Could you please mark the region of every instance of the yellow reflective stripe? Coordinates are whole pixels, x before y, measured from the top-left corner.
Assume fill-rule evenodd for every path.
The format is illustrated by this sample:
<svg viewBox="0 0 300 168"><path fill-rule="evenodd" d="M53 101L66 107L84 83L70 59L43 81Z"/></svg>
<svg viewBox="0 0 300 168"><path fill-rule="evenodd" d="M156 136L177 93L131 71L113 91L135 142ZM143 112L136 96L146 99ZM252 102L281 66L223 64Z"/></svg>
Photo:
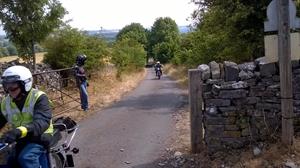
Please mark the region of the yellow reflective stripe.
<svg viewBox="0 0 300 168"><path fill-rule="evenodd" d="M29 107L31 99L32 99L33 91L33 89L31 89L25 101L24 105L25 107Z"/></svg>
<svg viewBox="0 0 300 168"><path fill-rule="evenodd" d="M53 100L52 102L49 98L48 100L50 108L53 108L54 106Z"/></svg>
<svg viewBox="0 0 300 168"><path fill-rule="evenodd" d="M10 100L10 105L12 109L18 108L17 107L17 106L14 102Z"/></svg>
<svg viewBox="0 0 300 168"><path fill-rule="evenodd" d="M4 113L4 116L6 116L5 111L6 113L6 105L5 100L6 102L6 98L5 96L2 100L1 105L1 110L3 115Z"/></svg>
<svg viewBox="0 0 300 168"><path fill-rule="evenodd" d="M41 95L45 94L43 91L39 91L35 94L34 101L36 101Z"/></svg>
<svg viewBox="0 0 300 168"><path fill-rule="evenodd" d="M27 137L26 136L28 132L27 128L23 126L19 126L21 127L17 127L17 130L18 128L21 132L21 138Z"/></svg>
<svg viewBox="0 0 300 168"><path fill-rule="evenodd" d="M53 127L52 121L50 121L50 124L48 128L44 133L47 133L53 135L54 130Z"/></svg>

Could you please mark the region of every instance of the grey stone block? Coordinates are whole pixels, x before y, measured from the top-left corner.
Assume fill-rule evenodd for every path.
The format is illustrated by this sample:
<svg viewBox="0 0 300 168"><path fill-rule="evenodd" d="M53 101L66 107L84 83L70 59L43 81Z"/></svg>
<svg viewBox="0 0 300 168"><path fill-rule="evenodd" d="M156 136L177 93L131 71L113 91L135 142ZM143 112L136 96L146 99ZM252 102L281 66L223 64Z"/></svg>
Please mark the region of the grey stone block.
<svg viewBox="0 0 300 168"><path fill-rule="evenodd" d="M216 137L221 137L222 135L223 130L224 132L224 125L213 125L209 124L211 125L207 125L206 130L209 135L214 135Z"/></svg>
<svg viewBox="0 0 300 168"><path fill-rule="evenodd" d="M256 86L257 80L258 79L251 78L253 79L244 80L244 82L247 82L248 86L253 87L251 86Z"/></svg>
<svg viewBox="0 0 300 168"><path fill-rule="evenodd" d="M279 91L280 87L280 84L274 84L269 86L268 85L267 90L278 91Z"/></svg>
<svg viewBox="0 0 300 168"><path fill-rule="evenodd" d="M259 64L260 71L260 75L263 77L269 77L276 74L277 73L278 73L276 66L276 64L274 63L270 63L266 64Z"/></svg>
<svg viewBox="0 0 300 168"><path fill-rule="evenodd" d="M206 107L206 114L208 114L210 116L217 116L218 112L216 107L214 106L209 106L211 107Z"/></svg>
<svg viewBox="0 0 300 168"><path fill-rule="evenodd" d="M232 82L234 83L230 82L226 82L220 86L221 88L221 90L228 90L239 89L243 89L248 88L248 83L243 81L238 81L240 82Z"/></svg>
<svg viewBox="0 0 300 168"><path fill-rule="evenodd" d="M269 110L276 109L280 110L281 109L281 105L280 104L270 103L257 103L256 106L257 109L260 110Z"/></svg>
<svg viewBox="0 0 300 168"><path fill-rule="evenodd" d="M236 125L225 125L225 129L223 130L228 131L238 131L239 129L240 128Z"/></svg>
<svg viewBox="0 0 300 168"><path fill-rule="evenodd" d="M266 99L263 99L263 102L269 103L280 104L281 103L281 99L277 97L270 97Z"/></svg>
<svg viewBox="0 0 300 168"><path fill-rule="evenodd" d="M249 96L253 96L254 97L259 96L259 97L263 96L265 90L265 86L254 86L250 88L250 91Z"/></svg>
<svg viewBox="0 0 300 168"><path fill-rule="evenodd" d="M224 61L225 77L225 81L237 81L239 76L239 69L236 63L227 61Z"/></svg>
<svg viewBox="0 0 300 168"><path fill-rule="evenodd" d="M209 79L206 81L206 84L214 85L212 84L220 85L224 83L224 80L220 79Z"/></svg>
<svg viewBox="0 0 300 168"><path fill-rule="evenodd" d="M256 66L259 66L259 64L266 64L268 62L266 57L262 57L255 59L255 61L254 62Z"/></svg>
<svg viewBox="0 0 300 168"><path fill-rule="evenodd" d="M224 118L220 116L217 117L213 116L205 115L205 118L204 123L207 125L221 125L223 126L226 122L225 123L225 118Z"/></svg>
<svg viewBox="0 0 300 168"><path fill-rule="evenodd" d="M222 112L220 113L229 112L234 112L238 109L234 106L229 106L227 107L218 107L218 109Z"/></svg>
<svg viewBox="0 0 300 168"><path fill-rule="evenodd" d="M246 100L247 104L252 105L253 104L257 104L260 100L260 98L256 97L247 97Z"/></svg>
<svg viewBox="0 0 300 168"><path fill-rule="evenodd" d="M245 72L252 71L253 72L256 68L256 66L254 62L246 62L248 63L239 64L238 66L240 70L247 71Z"/></svg>
<svg viewBox="0 0 300 168"><path fill-rule="evenodd" d="M221 141L224 146L228 148L239 149L243 148L244 147L250 143L250 140L245 138L240 137L238 138L222 138Z"/></svg>
<svg viewBox="0 0 300 168"><path fill-rule="evenodd" d="M267 99L272 98L276 96L276 92L270 90L266 90L263 94L264 99Z"/></svg>
<svg viewBox="0 0 300 168"><path fill-rule="evenodd" d="M275 84L272 78L273 77L268 77L266 78L262 78L261 80L261 84L267 86L274 85Z"/></svg>
<svg viewBox="0 0 300 168"><path fill-rule="evenodd" d="M212 92L216 97L218 95L221 89L222 88L218 85L214 84L212 87Z"/></svg>
<svg viewBox="0 0 300 168"><path fill-rule="evenodd" d="M276 82L280 82L280 76L278 75L273 75L272 78L273 81Z"/></svg>
<svg viewBox="0 0 300 168"><path fill-rule="evenodd" d="M293 74L297 75L300 74L300 69L294 69L293 72Z"/></svg>
<svg viewBox="0 0 300 168"><path fill-rule="evenodd" d="M212 85L210 84L203 84L202 86L203 92L210 92L212 89Z"/></svg>
<svg viewBox="0 0 300 168"><path fill-rule="evenodd" d="M297 85L298 84L300 84L300 76L298 75L294 77L293 76L292 82L293 80L293 83Z"/></svg>
<svg viewBox="0 0 300 168"><path fill-rule="evenodd" d="M298 93L299 94L294 94L294 99L299 100L300 100L300 94Z"/></svg>
<svg viewBox="0 0 300 168"><path fill-rule="evenodd" d="M238 89L236 90L221 90L219 94L219 97L222 98L226 99L239 98L245 98L247 95L247 91L242 89Z"/></svg>
<svg viewBox="0 0 300 168"><path fill-rule="evenodd" d="M241 107L246 105L247 101L247 99L245 98L236 98L238 99L233 99L231 100L233 105L238 106L236 107Z"/></svg>
<svg viewBox="0 0 300 168"><path fill-rule="evenodd" d="M245 80L253 78L255 76L253 72L249 71L247 72L243 70L241 72L240 70L239 77L241 80Z"/></svg>
<svg viewBox="0 0 300 168"><path fill-rule="evenodd" d="M203 95L202 95L204 99L213 99L214 98L212 92L204 92Z"/></svg>
<svg viewBox="0 0 300 168"><path fill-rule="evenodd" d="M210 73L211 75L210 71L210 67L209 66L205 64L202 64L198 66L198 68L202 73L202 78L201 76L202 80L206 80L210 78Z"/></svg>
<svg viewBox="0 0 300 168"><path fill-rule="evenodd" d="M214 61L210 62L209 64L211 71L211 75L212 79L220 79L221 75L220 67L218 63Z"/></svg>
<svg viewBox="0 0 300 168"><path fill-rule="evenodd" d="M230 100L226 99L207 99L206 101L206 105L209 106L216 106L221 107L226 106L230 106L231 102Z"/></svg>

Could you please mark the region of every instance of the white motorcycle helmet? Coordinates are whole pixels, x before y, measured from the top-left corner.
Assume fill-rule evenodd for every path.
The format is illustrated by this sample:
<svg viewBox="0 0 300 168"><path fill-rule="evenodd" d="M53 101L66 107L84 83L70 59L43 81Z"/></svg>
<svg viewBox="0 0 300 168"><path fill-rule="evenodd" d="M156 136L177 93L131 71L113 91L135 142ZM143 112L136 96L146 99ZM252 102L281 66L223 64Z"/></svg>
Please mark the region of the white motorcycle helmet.
<svg viewBox="0 0 300 168"><path fill-rule="evenodd" d="M26 92L31 91L29 90L33 87L32 86L33 81L32 74L29 69L23 66L16 65L8 68L3 72L1 79L2 80L1 82L5 89L5 84L9 83L20 82L23 88Z"/></svg>

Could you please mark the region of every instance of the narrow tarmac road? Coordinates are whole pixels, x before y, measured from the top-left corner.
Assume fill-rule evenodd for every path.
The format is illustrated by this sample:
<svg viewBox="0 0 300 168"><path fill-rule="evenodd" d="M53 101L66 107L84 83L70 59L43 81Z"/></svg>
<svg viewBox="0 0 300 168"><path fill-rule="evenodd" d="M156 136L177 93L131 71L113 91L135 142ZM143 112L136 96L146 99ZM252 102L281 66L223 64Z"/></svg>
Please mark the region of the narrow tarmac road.
<svg viewBox="0 0 300 168"><path fill-rule="evenodd" d="M79 147L80 151L75 157L75 166L78 168L129 168L127 167L141 168L152 167L151 165L164 154L165 150L172 139L175 129L175 122L172 117L183 103L182 89L177 88L176 83L165 76L160 80L156 80L153 69L148 69L146 77L135 90L126 95L122 100L79 123L79 131L75 139L73 145Z"/></svg>

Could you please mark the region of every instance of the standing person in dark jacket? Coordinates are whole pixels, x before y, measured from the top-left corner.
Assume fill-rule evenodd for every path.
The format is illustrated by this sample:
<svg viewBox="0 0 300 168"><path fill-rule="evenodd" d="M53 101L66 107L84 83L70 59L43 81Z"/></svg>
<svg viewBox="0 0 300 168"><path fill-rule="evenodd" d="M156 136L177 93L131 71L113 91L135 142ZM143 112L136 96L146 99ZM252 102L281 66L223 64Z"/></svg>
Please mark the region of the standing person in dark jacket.
<svg viewBox="0 0 300 168"><path fill-rule="evenodd" d="M3 87L8 96L3 98L1 103L0 124L0 128L3 128L7 123L11 124L13 128L2 136L2 142L11 143L16 142L15 156L11 156L8 163L10 167L34 168L43 167L48 167L47 152L53 132L53 127L51 119L52 117L52 113L47 95L43 92L36 89L32 88L32 84L33 80L31 72L26 67L20 66L12 66L5 70L1 78Z"/></svg>
<svg viewBox="0 0 300 168"><path fill-rule="evenodd" d="M83 67L87 58L86 55L82 54L81 54L77 56L76 60L76 64L75 73L77 86L78 86L80 91L81 107L84 111L87 111L88 109L88 95L87 88L88 84L87 79L84 68Z"/></svg>

